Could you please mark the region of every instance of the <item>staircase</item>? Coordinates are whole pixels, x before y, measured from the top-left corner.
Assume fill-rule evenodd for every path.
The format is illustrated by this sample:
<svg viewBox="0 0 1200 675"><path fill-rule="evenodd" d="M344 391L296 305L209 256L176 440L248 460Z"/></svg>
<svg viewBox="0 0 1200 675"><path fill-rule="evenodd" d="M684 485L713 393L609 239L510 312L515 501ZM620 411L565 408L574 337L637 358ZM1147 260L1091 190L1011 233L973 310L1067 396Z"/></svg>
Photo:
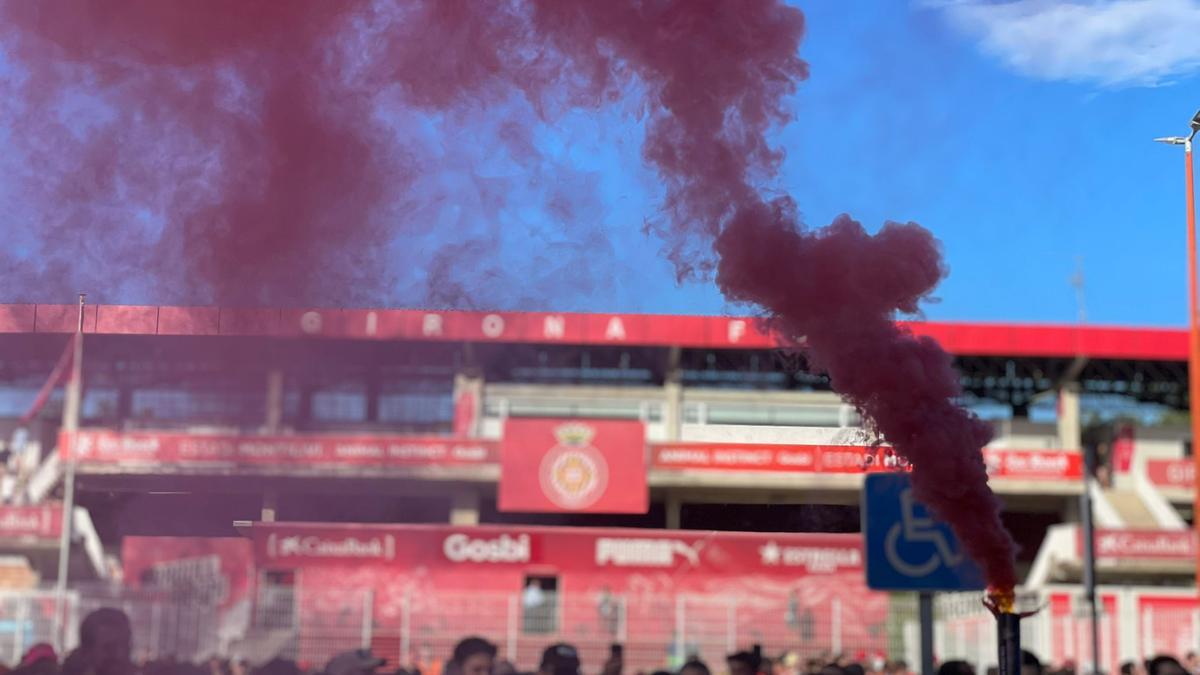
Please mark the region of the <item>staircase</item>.
<svg viewBox="0 0 1200 675"><path fill-rule="evenodd" d="M1161 525L1139 495L1134 490L1105 489L1104 496L1120 517L1125 527L1135 529L1159 529Z"/></svg>

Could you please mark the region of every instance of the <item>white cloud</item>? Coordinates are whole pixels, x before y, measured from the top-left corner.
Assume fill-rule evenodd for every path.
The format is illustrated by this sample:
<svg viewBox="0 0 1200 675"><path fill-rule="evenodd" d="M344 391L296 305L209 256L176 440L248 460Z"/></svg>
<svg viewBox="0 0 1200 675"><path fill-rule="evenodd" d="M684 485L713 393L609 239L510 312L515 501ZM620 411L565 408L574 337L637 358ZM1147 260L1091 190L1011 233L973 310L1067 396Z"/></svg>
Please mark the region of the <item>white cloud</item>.
<svg viewBox="0 0 1200 675"><path fill-rule="evenodd" d="M1106 86L1152 86L1200 71L1200 0L1014 0L1006 2L991 0L926 0L921 4L941 10L954 27L980 41L981 48L1021 73L1042 79L1090 82Z"/></svg>

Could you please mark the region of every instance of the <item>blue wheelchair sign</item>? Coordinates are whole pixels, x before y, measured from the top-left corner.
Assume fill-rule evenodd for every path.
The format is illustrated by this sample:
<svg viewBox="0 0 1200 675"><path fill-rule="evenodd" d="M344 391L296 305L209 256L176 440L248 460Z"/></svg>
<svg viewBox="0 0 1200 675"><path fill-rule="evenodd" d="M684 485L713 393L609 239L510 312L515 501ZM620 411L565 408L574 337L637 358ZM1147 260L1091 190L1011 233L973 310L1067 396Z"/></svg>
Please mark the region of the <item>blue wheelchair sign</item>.
<svg viewBox="0 0 1200 675"><path fill-rule="evenodd" d="M960 591L983 590L985 586L982 571L964 552L948 525L934 519L924 505L913 499L910 475L902 473L868 474L864 485L862 509L867 584L871 589L895 591Z"/></svg>

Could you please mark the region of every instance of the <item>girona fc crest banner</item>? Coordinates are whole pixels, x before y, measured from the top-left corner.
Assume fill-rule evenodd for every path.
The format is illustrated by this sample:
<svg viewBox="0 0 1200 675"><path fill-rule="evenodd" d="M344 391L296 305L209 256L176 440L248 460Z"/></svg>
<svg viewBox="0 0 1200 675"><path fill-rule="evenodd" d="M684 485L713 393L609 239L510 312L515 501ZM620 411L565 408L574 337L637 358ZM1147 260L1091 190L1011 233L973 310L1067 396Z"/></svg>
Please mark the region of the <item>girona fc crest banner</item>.
<svg viewBox="0 0 1200 675"><path fill-rule="evenodd" d="M637 421L538 419L510 419L506 422L501 449L501 476L498 501L499 511L542 512L647 513L648 497L644 425Z"/></svg>

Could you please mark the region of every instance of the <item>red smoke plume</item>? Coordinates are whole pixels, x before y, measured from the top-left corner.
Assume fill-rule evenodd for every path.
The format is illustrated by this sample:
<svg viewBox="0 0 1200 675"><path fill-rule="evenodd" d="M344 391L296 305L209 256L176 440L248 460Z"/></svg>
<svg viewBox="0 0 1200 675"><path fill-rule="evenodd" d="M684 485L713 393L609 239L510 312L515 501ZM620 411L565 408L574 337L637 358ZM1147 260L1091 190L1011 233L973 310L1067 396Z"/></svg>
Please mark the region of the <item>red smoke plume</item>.
<svg viewBox="0 0 1200 675"><path fill-rule="evenodd" d="M155 204L166 216L161 237L100 239L96 254L115 261L141 260L146 245L223 299L299 297L313 303L330 296L330 289L355 289L353 297L386 297L396 271L388 265L396 243L423 233L422 226L399 215L379 217L421 174L420 164L403 153L389 152L377 108L391 104L441 112L492 104L518 93L544 121L571 107L600 107L633 90L642 94L647 124L644 158L657 169L667 189L663 213L649 223L681 277L715 277L727 297L761 306L782 332L804 342L812 363L828 372L835 389L861 409L894 448L912 462L917 495L952 525L993 586L1013 586L1013 547L989 488L980 449L989 439L989 427L952 403L960 391L948 356L932 341L915 338L892 323L896 312L912 313L944 274L935 240L916 224L888 224L874 237L846 217L821 231L804 228L790 199L761 197L782 156L765 141L769 128L790 118L783 101L808 71L796 53L805 28L802 13L775 0L513 0L503 3L458 0L333 2L326 0L79 0L63 3L4 3L0 23L20 28L17 55L29 67L27 136L54 139L53 154L69 157L79 166L44 197L62 202L62 216L44 227L49 241L67 240L90 227L103 201ZM70 124L39 114L62 103L64 85L89 77L105 90L126 124L96 140L74 141ZM513 157L529 160L538 152L518 127L506 126L501 136ZM435 291L469 299L473 289L448 274L444 259L435 269ZM569 218L578 190L555 194L546 208ZM486 247L457 241L450 254L469 255ZM173 268L146 270L167 280L180 278Z"/></svg>
<svg viewBox="0 0 1200 675"><path fill-rule="evenodd" d="M961 392L950 358L935 341L908 334L892 321L896 312L913 313L945 274L936 240L919 225L889 223L874 237L844 215L824 230L805 230L789 197L765 201L756 185L774 174L779 155L765 140L770 125L789 118L782 99L808 71L796 53L804 28L802 13L775 1L627 3L547 0L538 4L534 23L600 87L622 68L630 70L647 90L652 113L644 154L659 170L668 185L666 236L669 254L682 274L705 270L710 259L705 248L715 239L718 284L727 298L759 305L784 334L803 341L811 363L829 374L834 389L857 407L895 449L913 464L914 493L955 529L971 557L981 563L990 586L1009 589L1015 585L1014 545L1000 518L1001 506L989 488L981 449L991 438L991 427L952 402Z"/></svg>

